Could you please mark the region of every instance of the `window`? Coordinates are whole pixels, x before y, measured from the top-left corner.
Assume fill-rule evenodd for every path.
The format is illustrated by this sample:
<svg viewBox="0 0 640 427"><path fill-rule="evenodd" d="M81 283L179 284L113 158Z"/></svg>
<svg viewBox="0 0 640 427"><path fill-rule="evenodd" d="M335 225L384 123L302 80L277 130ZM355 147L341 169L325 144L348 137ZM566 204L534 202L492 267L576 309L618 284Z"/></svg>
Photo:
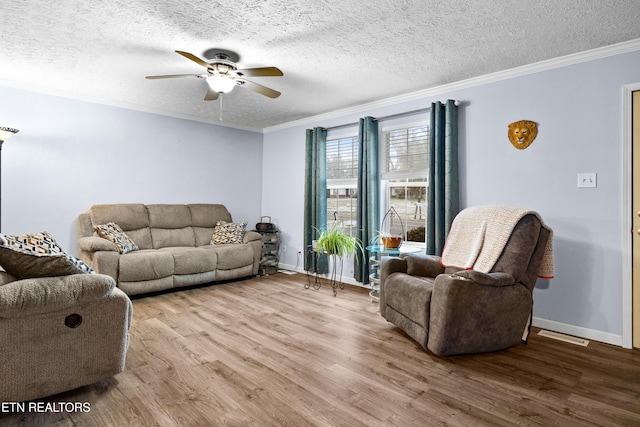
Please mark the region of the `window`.
<svg viewBox="0 0 640 427"><path fill-rule="evenodd" d="M400 216L408 241L424 243L424 237L426 218L426 199L428 180L429 126L424 124L400 127L381 131L382 187L384 192L381 196L385 205L381 210L381 218L389 207L393 206ZM355 236L356 232L358 153L358 136L347 136L343 134L327 140L326 157L327 185L327 226L331 227L336 223L345 233ZM397 220L392 223L392 233L402 234L402 228Z"/></svg>
<svg viewBox="0 0 640 427"><path fill-rule="evenodd" d="M335 225L339 226L344 233L355 236L356 230L357 192L358 154L358 136L351 136L327 140L326 151L327 195L327 226L331 227Z"/></svg>
<svg viewBox="0 0 640 427"><path fill-rule="evenodd" d="M383 186L386 190L386 197L384 197L386 205L385 211L391 207L397 211L401 218L406 234L407 241L418 242L424 244L425 240L426 208L426 198L428 182L429 131L428 124L408 127L391 129L382 131L382 157L383 165L382 170ZM391 232L395 234L402 234L402 227L399 221L395 221L391 226Z"/></svg>

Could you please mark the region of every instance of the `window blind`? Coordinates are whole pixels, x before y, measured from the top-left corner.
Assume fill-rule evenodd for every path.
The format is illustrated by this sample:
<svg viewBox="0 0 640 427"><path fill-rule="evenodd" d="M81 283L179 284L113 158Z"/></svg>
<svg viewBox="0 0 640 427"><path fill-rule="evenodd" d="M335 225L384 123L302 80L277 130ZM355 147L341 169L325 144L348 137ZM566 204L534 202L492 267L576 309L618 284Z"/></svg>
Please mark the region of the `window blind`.
<svg viewBox="0 0 640 427"><path fill-rule="evenodd" d="M427 125L384 131L382 136L383 146L383 159L384 163L383 172L383 179L415 178L416 177L427 176L428 172L429 140L429 127Z"/></svg>
<svg viewBox="0 0 640 427"><path fill-rule="evenodd" d="M347 179L353 179L357 178L358 166L358 150L357 137L352 137L342 138L327 141L326 148L326 171L327 180L336 179L342 180Z"/></svg>

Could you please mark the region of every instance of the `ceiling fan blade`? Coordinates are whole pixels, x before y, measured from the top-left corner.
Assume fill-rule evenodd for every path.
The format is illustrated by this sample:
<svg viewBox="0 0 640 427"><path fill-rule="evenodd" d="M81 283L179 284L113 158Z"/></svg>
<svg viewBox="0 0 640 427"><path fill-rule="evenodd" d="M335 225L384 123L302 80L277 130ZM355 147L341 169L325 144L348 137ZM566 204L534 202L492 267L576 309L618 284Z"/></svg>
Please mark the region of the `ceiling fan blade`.
<svg viewBox="0 0 640 427"><path fill-rule="evenodd" d="M276 67L263 67L259 68L241 69L236 71L239 75L251 77L272 76L283 76L283 72Z"/></svg>
<svg viewBox="0 0 640 427"><path fill-rule="evenodd" d="M147 76L144 78L149 79L159 79L172 78L193 77L201 77L201 75L197 74L178 74L176 75L161 75Z"/></svg>
<svg viewBox="0 0 640 427"><path fill-rule="evenodd" d="M209 64L203 60L192 54L187 52L181 51L176 50L175 52L191 60L204 67L208 69L210 65L211 64Z"/></svg>
<svg viewBox="0 0 640 427"><path fill-rule="evenodd" d="M242 79L243 80L237 79L241 83L239 87L245 87L256 92L271 98L275 98L280 97L281 93L275 90L255 83L248 80Z"/></svg>
<svg viewBox="0 0 640 427"><path fill-rule="evenodd" d="M207 86L208 87L207 92L205 95L204 100L207 101L215 100L217 99L219 95L218 92L217 92L213 90L209 87Z"/></svg>

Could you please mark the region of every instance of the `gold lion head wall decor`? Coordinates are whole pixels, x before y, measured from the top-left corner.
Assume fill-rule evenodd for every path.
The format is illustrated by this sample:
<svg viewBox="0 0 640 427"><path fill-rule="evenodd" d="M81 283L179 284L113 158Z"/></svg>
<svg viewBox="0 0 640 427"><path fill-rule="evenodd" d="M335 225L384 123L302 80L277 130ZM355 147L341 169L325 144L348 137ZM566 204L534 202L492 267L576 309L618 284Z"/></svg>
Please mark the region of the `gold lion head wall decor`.
<svg viewBox="0 0 640 427"><path fill-rule="evenodd" d="M529 147L536 137L538 132L536 123L528 120L521 120L508 124L508 137L513 146L517 149L521 150Z"/></svg>

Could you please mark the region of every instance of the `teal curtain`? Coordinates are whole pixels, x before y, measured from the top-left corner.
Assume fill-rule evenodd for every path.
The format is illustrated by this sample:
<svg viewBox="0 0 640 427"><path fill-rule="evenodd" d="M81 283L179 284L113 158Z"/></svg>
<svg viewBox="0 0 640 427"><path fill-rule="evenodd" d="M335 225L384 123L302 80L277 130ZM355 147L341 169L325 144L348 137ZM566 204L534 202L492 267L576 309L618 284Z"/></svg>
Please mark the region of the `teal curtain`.
<svg viewBox="0 0 640 427"><path fill-rule="evenodd" d="M366 247L379 229L380 180L380 156L378 123L373 117L366 117L359 120L358 174L357 220L356 237ZM369 260L367 255L356 251L354 274L356 280L365 284L369 284Z"/></svg>
<svg viewBox="0 0 640 427"><path fill-rule="evenodd" d="M319 230L326 228L327 221L326 214L327 207L326 192L326 144L327 130L320 127L306 130L305 163L305 196L304 219L304 246L305 252L304 267L307 272L328 273L328 259L326 255L318 255L310 250L313 240L317 239Z"/></svg>
<svg viewBox="0 0 640 427"><path fill-rule="evenodd" d="M444 105L440 102L433 103L431 107L431 116L429 158L429 182L427 206L426 254L441 255L453 220L459 211L458 137L458 119L457 108L453 100L448 100Z"/></svg>

